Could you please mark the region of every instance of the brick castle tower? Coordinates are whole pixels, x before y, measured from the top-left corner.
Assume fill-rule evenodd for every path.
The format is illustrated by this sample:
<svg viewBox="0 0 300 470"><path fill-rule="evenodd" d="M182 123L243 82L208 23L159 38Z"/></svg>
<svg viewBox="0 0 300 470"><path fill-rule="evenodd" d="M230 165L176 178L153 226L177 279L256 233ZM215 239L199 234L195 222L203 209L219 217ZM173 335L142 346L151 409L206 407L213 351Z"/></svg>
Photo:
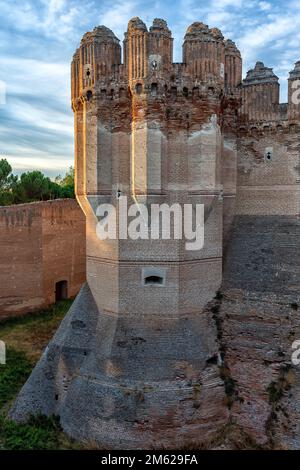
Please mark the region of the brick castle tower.
<svg viewBox="0 0 300 470"><path fill-rule="evenodd" d="M225 40L219 30L198 22L188 28L184 39L182 63L172 63L173 40L165 20L155 19L149 30L138 17L129 22L123 45L123 64L119 41L111 30L101 25L85 35L72 61L72 104L75 120L76 193L87 220L87 281L18 397L11 412L13 419L23 421L31 414L59 415L63 429L74 438L109 448L177 448L206 445L229 423L239 426L238 434L249 436L261 445L269 441L269 429L284 447L299 448L299 379L289 392L297 399L291 399L284 393L276 414L269 401L268 389L282 383L281 362L287 363L292 334L299 322L295 311L299 306L300 112L300 61L289 74L288 103L279 103L279 81L273 70L259 61L242 82L242 62L240 52L231 40ZM205 204L204 245L202 249L187 251L184 239L132 239L121 236L105 240L98 239L99 207L107 203L117 210L117 229L125 223L118 210L125 198L138 209L144 205ZM213 299L222 282L222 298ZM144 219L144 230L150 230L151 219ZM286 416L293 417L294 425L286 425Z"/></svg>
<svg viewBox="0 0 300 470"><path fill-rule="evenodd" d="M234 167L236 160L236 146L232 132L226 123L235 119L238 100L237 86L241 83L241 56L234 43L224 40L221 32L202 23L194 23L187 30L183 45L183 63L173 63L173 39L165 20L155 19L149 30L138 17L129 22L123 45L123 64L119 41L111 30L102 25L84 36L72 62L72 104L75 120L76 195L87 219L87 282L19 397L12 413L15 419L22 419L30 413L59 414L64 430L77 439L95 441L100 444L120 448L140 448L154 446L174 447L209 438L226 422L228 413L223 406L224 386L219 374L216 328L210 309L205 307L214 297L222 282L223 221L229 226L236 193ZM205 204L205 242L202 250L186 251L184 239L134 240L121 238L101 240L97 237L97 209L100 204L112 204L117 209L124 195L130 204ZM226 141L226 164L221 163ZM123 222L118 217L117 226ZM210 398L214 394L213 407Z"/></svg>

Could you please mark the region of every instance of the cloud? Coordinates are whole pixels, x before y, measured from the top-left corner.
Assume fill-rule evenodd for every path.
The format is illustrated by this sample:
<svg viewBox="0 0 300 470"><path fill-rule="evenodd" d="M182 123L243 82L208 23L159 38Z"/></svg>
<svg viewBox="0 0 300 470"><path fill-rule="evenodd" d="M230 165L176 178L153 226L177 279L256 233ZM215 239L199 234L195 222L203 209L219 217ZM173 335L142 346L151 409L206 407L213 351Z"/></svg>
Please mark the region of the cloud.
<svg viewBox="0 0 300 470"><path fill-rule="evenodd" d="M123 38L123 33L127 28L127 24L130 18L139 14L136 12L140 2L134 0L126 1L119 0L115 2L114 1L113 6L105 11L99 15L99 19L101 23L107 26L114 31L117 36L121 39Z"/></svg>
<svg viewBox="0 0 300 470"><path fill-rule="evenodd" d="M269 3L264 1L260 2L259 3L259 8L263 11L269 11L272 7L273 6Z"/></svg>

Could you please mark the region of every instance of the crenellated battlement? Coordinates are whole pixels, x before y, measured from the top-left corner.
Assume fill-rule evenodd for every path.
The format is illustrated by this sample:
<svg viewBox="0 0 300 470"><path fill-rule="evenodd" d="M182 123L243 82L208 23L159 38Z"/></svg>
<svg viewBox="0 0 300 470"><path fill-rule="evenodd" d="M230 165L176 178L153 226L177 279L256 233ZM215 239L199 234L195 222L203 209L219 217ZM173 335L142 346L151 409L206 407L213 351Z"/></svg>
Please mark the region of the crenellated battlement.
<svg viewBox="0 0 300 470"><path fill-rule="evenodd" d="M210 28L202 22L195 22L188 27L184 37L182 63L173 63L173 42L172 33L163 19L155 18L149 30L141 18L135 17L129 21L127 30L124 35L122 64L120 41L110 29L105 26L99 26L84 35L78 49L74 55L72 65L72 106L74 110L80 108L84 100L88 101L93 97L97 100L116 103L139 96L143 99L162 101L187 99L194 100L208 98L214 95L232 96L240 100L239 115L240 126L269 125L283 121L294 121L300 119L300 107L297 92L297 84L300 79L300 61L297 62L288 79L288 103L280 103L280 88L279 79L272 69L261 62L257 62L254 68L248 71L246 76L242 81L242 57L235 43L229 39L225 40L219 28Z"/></svg>
<svg viewBox="0 0 300 470"><path fill-rule="evenodd" d="M300 120L300 101L299 97L300 81L300 62L297 62L294 69L290 72L290 76L288 80L288 103L280 103L280 88L279 79L273 71L273 69L265 66L263 62L257 62L254 69L250 69L242 83L241 90L241 106L239 112L239 120L241 125L250 128L276 127L289 128L294 122Z"/></svg>
<svg viewBox="0 0 300 470"><path fill-rule="evenodd" d="M261 370L256 367L263 362L248 354L249 342L253 336L255 345L260 331L250 321L257 306L251 301L263 292L263 306L259 305L259 326L269 303L270 325L274 329L274 304L280 311L280 321L297 293L297 263L295 239L299 225L300 152L298 108L291 105L300 70L298 62L289 79L290 98L287 105L280 105L278 76L260 61L242 82L242 60L240 52L231 40L225 40L220 30L195 21L187 30L184 38L182 63L173 63L173 37L164 19L155 19L150 29L137 17L130 20L123 44L123 64L119 39L104 25L85 35L72 63L72 102L75 125L75 176L76 196L86 216L86 254L87 282L19 397L10 415L18 421L31 414L59 415L62 427L75 439L94 442L101 448L135 449L190 448L193 443L202 448L208 442L215 443L232 417L220 367L224 362L223 340L227 339L234 321L227 327L220 346L214 308L221 305L217 294L222 284L227 288L222 269L232 246L235 253L230 274L230 315L238 318L231 350L235 353L244 336L247 346L240 354L256 364L252 371L251 388ZM232 356L232 372L236 374L242 385L230 401L242 432L252 427L256 443L257 427L262 443L269 442L266 432L271 410L266 392L268 381L274 378L274 369L262 383L258 400L250 402L253 391L245 386L249 378L240 360ZM193 216L201 209L204 223L203 244L190 251L177 228L182 225L175 215L178 208L191 208L189 218L197 233L202 224ZM264 335L261 349L269 366L278 342L270 349ZM168 212L167 223L160 228L160 218L152 217L152 206ZM239 300L245 291L252 304L241 310ZM255 407L263 417L260 424L252 411ZM160 233L152 238L152 228L156 224ZM291 327L290 312L286 317L289 332ZM277 297L276 287L284 297Z"/></svg>
<svg viewBox="0 0 300 470"><path fill-rule="evenodd" d="M194 98L198 96L225 93L235 93L242 80L242 61L240 53L235 44L229 40L225 40L220 30L216 28L210 28L205 24L197 22L188 27L183 41L183 58L182 63L173 63L173 41L172 34L164 20L155 18L149 30L141 19L135 17L129 21L128 28L123 41L123 63L121 63L121 48L119 40L110 29L104 26L100 26L84 35L79 48L74 55L72 65L72 105L75 110L81 100L89 99L94 95L118 100L120 96L147 95L168 98L175 95L179 97Z"/></svg>

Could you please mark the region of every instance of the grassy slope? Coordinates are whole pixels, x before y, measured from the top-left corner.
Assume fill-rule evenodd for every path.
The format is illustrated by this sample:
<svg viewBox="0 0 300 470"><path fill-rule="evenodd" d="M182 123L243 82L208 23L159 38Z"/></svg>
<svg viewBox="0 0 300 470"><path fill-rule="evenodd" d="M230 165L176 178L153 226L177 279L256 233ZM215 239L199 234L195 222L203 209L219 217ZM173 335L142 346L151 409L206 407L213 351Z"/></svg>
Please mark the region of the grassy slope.
<svg viewBox="0 0 300 470"><path fill-rule="evenodd" d="M62 431L56 417L47 418L42 416L31 418L27 424L17 424L7 419L7 413L20 389L25 382L44 349L57 329L62 319L71 306L72 301L62 301L47 310L27 315L21 318L16 318L0 323L0 338L7 344L7 362L6 366L0 365L0 450L5 449L25 450L30 449L60 449L99 448L93 443L82 446L68 438ZM261 448L239 429L230 424L223 428L213 442L198 446L194 444L186 449L217 448L240 449L256 449Z"/></svg>
<svg viewBox="0 0 300 470"><path fill-rule="evenodd" d="M25 382L44 349L55 332L61 321L71 305L72 301L62 301L47 310L27 315L23 317L8 320L0 324L0 339L6 343L7 351L7 365L0 365L0 449L63 449L78 448L77 444L68 439L62 432L57 417L48 418L42 417L31 418L27 424L17 424L7 420L7 412L20 389Z"/></svg>

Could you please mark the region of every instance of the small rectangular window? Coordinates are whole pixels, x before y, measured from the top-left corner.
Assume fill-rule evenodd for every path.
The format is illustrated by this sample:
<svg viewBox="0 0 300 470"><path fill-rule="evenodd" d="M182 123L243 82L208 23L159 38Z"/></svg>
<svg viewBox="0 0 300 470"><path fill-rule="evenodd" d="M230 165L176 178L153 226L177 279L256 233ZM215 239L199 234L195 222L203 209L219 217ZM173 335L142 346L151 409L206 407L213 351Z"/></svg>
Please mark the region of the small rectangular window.
<svg viewBox="0 0 300 470"><path fill-rule="evenodd" d="M158 276L149 276L144 279L144 284L147 285L163 285L163 278Z"/></svg>
<svg viewBox="0 0 300 470"><path fill-rule="evenodd" d="M265 150L265 155L264 153L265 159L268 163L269 162L273 159L273 147L267 147Z"/></svg>
<svg viewBox="0 0 300 470"><path fill-rule="evenodd" d="M166 268L162 267L148 266L149 267L144 267L142 270L142 285L145 286L164 286L166 281Z"/></svg>

